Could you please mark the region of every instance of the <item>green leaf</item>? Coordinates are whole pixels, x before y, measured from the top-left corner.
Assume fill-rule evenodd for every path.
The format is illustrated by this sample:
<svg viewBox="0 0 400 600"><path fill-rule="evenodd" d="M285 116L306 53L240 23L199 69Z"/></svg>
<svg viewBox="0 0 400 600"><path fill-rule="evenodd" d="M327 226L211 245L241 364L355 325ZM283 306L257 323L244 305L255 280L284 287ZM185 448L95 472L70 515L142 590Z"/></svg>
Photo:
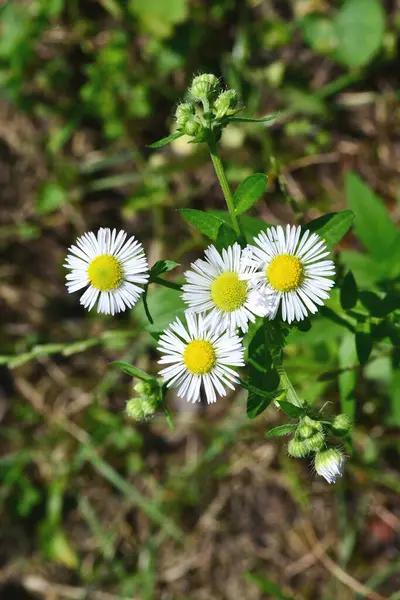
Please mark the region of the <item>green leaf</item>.
<svg viewBox="0 0 400 600"><path fill-rule="evenodd" d="M354 224L354 229L357 236L373 258L379 261L385 261L385 259L390 257L393 251L393 246L398 237L398 233L394 224L390 217L382 200L361 180L359 176L353 173L349 173L346 177L345 184L347 198L349 206L356 214Z"/></svg>
<svg viewBox="0 0 400 600"><path fill-rule="evenodd" d="M48 214L54 212L61 206L67 202L67 196L64 188L55 182L45 182L39 189L38 195L37 195L35 208L37 214Z"/></svg>
<svg viewBox="0 0 400 600"><path fill-rule="evenodd" d="M334 213L328 213L310 222L303 226L303 230L309 230L317 233L324 239L329 247L332 247L342 239L351 226L355 216L353 210L346 210Z"/></svg>
<svg viewBox="0 0 400 600"><path fill-rule="evenodd" d="M306 16L301 22L304 37L307 42L317 53L324 54L330 53L334 50L338 43L336 30L333 22L325 17L310 14Z"/></svg>
<svg viewBox="0 0 400 600"><path fill-rule="evenodd" d="M237 237L233 229L222 223L219 228L216 243L216 247L219 252L221 252L223 248L227 248L232 245L237 241Z"/></svg>
<svg viewBox="0 0 400 600"><path fill-rule="evenodd" d="M346 0L342 7L334 19L334 23L337 39L337 48L334 56L341 62L350 67L358 67L367 64L376 53L382 45L385 29L385 13L382 4L380 0Z"/></svg>
<svg viewBox="0 0 400 600"><path fill-rule="evenodd" d="M361 365L365 365L367 363L372 350L373 344L373 339L370 333L364 330L357 330L355 337L356 350L358 359Z"/></svg>
<svg viewBox="0 0 400 600"><path fill-rule="evenodd" d="M228 123L233 122L240 122L261 123L265 123L275 119L283 113L279 112L259 118L241 117L229 117L227 120Z"/></svg>
<svg viewBox="0 0 400 600"><path fill-rule="evenodd" d="M186 19L188 12L187 0L168 0L168 3L163 0L129 0L128 6L131 13L141 21L145 29L151 34L156 37L163 38L171 35L173 28L176 24L180 23Z"/></svg>
<svg viewBox="0 0 400 600"><path fill-rule="evenodd" d="M159 148L185 135L181 132L176 132L172 134L159 140L147 146L150 148Z"/></svg>
<svg viewBox="0 0 400 600"><path fill-rule="evenodd" d="M180 264L170 260L160 260L155 263L152 267L150 271L150 282L154 278L164 273L171 271L180 265Z"/></svg>
<svg viewBox="0 0 400 600"><path fill-rule="evenodd" d="M158 287L154 289L150 288L147 296L148 308L155 325L149 325L143 306L140 304L136 304L133 315L136 321L144 328L151 333L157 334L161 332L178 317L183 318L185 310L187 306L182 299L180 294L176 290L163 287Z"/></svg>
<svg viewBox="0 0 400 600"><path fill-rule="evenodd" d="M253 385L248 385L249 390L247 404L247 415L249 419L253 419L262 413L270 404L283 390L278 390L267 393ZM254 381L261 381L260 372L249 366L249 380Z"/></svg>
<svg viewBox="0 0 400 600"><path fill-rule="evenodd" d="M238 215L243 213L250 209L266 190L267 182L267 176L261 173L257 173L248 177L242 182L240 184L234 194L233 198L235 209L235 213Z"/></svg>
<svg viewBox="0 0 400 600"><path fill-rule="evenodd" d="M341 305L344 310L348 310L352 308L356 305L358 297L358 291L356 282L354 276L350 270L346 275L343 281L340 291L340 299Z"/></svg>
<svg viewBox="0 0 400 600"><path fill-rule="evenodd" d="M219 229L222 221L208 212L207 213L203 211L195 209L184 208L179 210L180 214L192 225L202 233L211 239L215 241L217 238Z"/></svg>
<svg viewBox="0 0 400 600"><path fill-rule="evenodd" d="M393 376L391 385L390 408L391 406L390 415L390 423L396 426L400 426L400 369L398 369L393 372Z"/></svg>
<svg viewBox="0 0 400 600"><path fill-rule="evenodd" d="M117 367L122 371L127 374L133 377L136 377L144 381L151 381L155 378L151 376L140 369L128 363L121 361L115 361L110 364Z"/></svg>
<svg viewBox="0 0 400 600"><path fill-rule="evenodd" d="M373 286L382 279L382 270L378 262L375 262L370 256L354 251L342 251L340 254L340 260L346 267L352 271L359 287L369 287Z"/></svg>
<svg viewBox="0 0 400 600"><path fill-rule="evenodd" d="M355 391L357 377L357 373L354 367L356 365L357 357L355 345L355 335L348 333L343 337L339 347L338 360L341 372L338 378L339 382L339 388L341 404L341 411L354 420L356 410Z"/></svg>
<svg viewBox="0 0 400 600"><path fill-rule="evenodd" d="M248 352L249 357L248 364L248 380L244 385L248 390L247 411L247 415L251 420L262 413L269 405L281 392L278 388L279 382L279 378L272 366L272 359L268 350L265 346L265 336L263 323L262 323L250 341Z"/></svg>
<svg viewBox="0 0 400 600"><path fill-rule="evenodd" d="M278 404L280 409L288 416L295 419L299 417L300 416L304 415L306 409L296 406L290 402L284 401L279 401Z"/></svg>
<svg viewBox="0 0 400 600"><path fill-rule="evenodd" d="M291 433L296 430L297 426L297 424L284 424L273 428L266 433L266 437L277 437L287 435Z"/></svg>
<svg viewBox="0 0 400 600"><path fill-rule="evenodd" d="M262 220L258 218L245 215L238 216L238 221L245 235L246 239L248 243L252 243L255 237L262 231L267 231L269 224ZM231 226L231 219L229 213L224 211L212 210L207 213L215 217L229 226Z"/></svg>

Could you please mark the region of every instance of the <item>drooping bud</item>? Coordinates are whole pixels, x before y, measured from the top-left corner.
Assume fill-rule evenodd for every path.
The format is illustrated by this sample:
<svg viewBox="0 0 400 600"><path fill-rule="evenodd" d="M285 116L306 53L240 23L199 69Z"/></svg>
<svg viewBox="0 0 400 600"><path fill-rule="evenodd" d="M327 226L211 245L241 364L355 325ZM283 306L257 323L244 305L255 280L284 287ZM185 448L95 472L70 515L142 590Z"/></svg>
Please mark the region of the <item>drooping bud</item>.
<svg viewBox="0 0 400 600"><path fill-rule="evenodd" d="M216 118L220 119L224 117L235 113L238 102L238 96L236 91L231 89L223 92L219 95L215 102L213 106Z"/></svg>
<svg viewBox="0 0 400 600"><path fill-rule="evenodd" d="M197 101L203 101L205 100L209 102L215 98L219 91L219 82L216 76L212 74L202 74L195 77L192 82L189 92L192 98Z"/></svg>
<svg viewBox="0 0 400 600"><path fill-rule="evenodd" d="M318 452L315 457L315 468L318 475L324 477L328 483L335 483L338 477L342 477L344 467L345 459L342 453L337 448L329 448L329 449Z"/></svg>
<svg viewBox="0 0 400 600"><path fill-rule="evenodd" d="M333 419L332 424L332 429L334 434L338 436L344 436L348 434L351 430L352 426L352 422L350 418L345 414L339 414Z"/></svg>
<svg viewBox="0 0 400 600"><path fill-rule="evenodd" d="M175 114L175 116L178 128L184 127L187 121L191 119L195 114L195 108L193 104L187 103L182 103L178 105Z"/></svg>
<svg viewBox="0 0 400 600"><path fill-rule="evenodd" d="M288 452L292 457L299 458L304 458L311 452L307 445L307 442L301 440L296 437L289 441L288 446Z"/></svg>

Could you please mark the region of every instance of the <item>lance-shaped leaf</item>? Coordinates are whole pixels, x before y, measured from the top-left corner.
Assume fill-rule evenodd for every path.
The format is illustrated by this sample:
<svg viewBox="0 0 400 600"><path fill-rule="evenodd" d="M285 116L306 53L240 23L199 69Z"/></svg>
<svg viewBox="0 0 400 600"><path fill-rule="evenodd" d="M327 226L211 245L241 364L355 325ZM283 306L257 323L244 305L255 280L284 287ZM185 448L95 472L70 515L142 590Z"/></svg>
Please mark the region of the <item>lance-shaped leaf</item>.
<svg viewBox="0 0 400 600"><path fill-rule="evenodd" d="M222 220L210 214L200 210L194 209L185 208L179 210L180 214L191 224L202 233L211 239L215 241L217 238L220 226L221 226Z"/></svg>
<svg viewBox="0 0 400 600"><path fill-rule="evenodd" d="M150 148L158 148L168 144L169 143L183 136L185 134L182 132L176 132L172 134L159 140L147 146Z"/></svg>
<svg viewBox="0 0 400 600"><path fill-rule="evenodd" d="M151 381L155 378L146 373L140 369L128 363L121 361L115 361L110 364L117 367L122 371L127 374L133 377L136 377L144 381Z"/></svg>
<svg viewBox="0 0 400 600"><path fill-rule="evenodd" d="M226 122L241 122L260 123L264 123L269 122L275 119L283 113L278 112L273 114L264 116L264 117L259 118L241 117L243 116L237 117L229 117Z"/></svg>
<svg viewBox="0 0 400 600"><path fill-rule="evenodd" d="M235 209L235 213L238 215L243 213L250 209L265 191L267 183L267 176L262 173L257 173L246 178L238 187L234 194L233 198Z"/></svg>
<svg viewBox="0 0 400 600"><path fill-rule="evenodd" d="M297 428L297 424L285 424L275 427L267 432L265 436L268 437L277 437L287 435L294 432Z"/></svg>
<svg viewBox="0 0 400 600"><path fill-rule="evenodd" d="M150 271L150 281L162 274L170 271L174 269L180 265L180 264L170 260L160 260L155 263L152 267Z"/></svg>
<svg viewBox="0 0 400 600"><path fill-rule="evenodd" d="M353 273L349 270L343 281L340 292L340 299L341 305L344 310L348 310L353 308L356 305L358 297L358 291L356 282Z"/></svg>
<svg viewBox="0 0 400 600"><path fill-rule="evenodd" d="M318 233L326 242L327 246L332 247L342 239L351 226L355 216L353 210L346 210L333 213L328 213L310 222L303 226L303 230L309 230Z"/></svg>

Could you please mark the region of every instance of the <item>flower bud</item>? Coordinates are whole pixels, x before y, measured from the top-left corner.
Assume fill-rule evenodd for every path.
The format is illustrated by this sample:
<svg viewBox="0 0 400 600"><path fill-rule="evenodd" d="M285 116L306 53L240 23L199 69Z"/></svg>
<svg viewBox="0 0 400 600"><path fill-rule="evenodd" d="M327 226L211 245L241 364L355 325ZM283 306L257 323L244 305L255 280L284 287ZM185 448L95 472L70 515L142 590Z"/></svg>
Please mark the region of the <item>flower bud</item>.
<svg viewBox="0 0 400 600"><path fill-rule="evenodd" d="M216 118L220 119L227 115L233 114L234 113L238 103L238 98L236 90L226 90L219 95L215 102L213 107L214 109Z"/></svg>
<svg viewBox="0 0 400 600"><path fill-rule="evenodd" d="M315 468L317 473L328 481L328 483L335 483L338 477L343 475L344 464L345 460L343 455L337 448L329 448L329 449L318 452L315 457Z"/></svg>
<svg viewBox="0 0 400 600"><path fill-rule="evenodd" d="M307 445L307 442L300 440L295 437L289 441L288 446L288 453L293 457L298 458L302 458L308 455L310 451Z"/></svg>
<svg viewBox="0 0 400 600"><path fill-rule="evenodd" d="M333 433L338 436L343 436L349 433L352 427L352 422L350 418L345 414L339 414L333 419L332 424Z"/></svg>
<svg viewBox="0 0 400 600"><path fill-rule="evenodd" d="M145 419L145 414L142 405L142 398L136 398L128 400L125 410L127 415L131 418L136 421L141 421Z"/></svg>
<svg viewBox="0 0 400 600"><path fill-rule="evenodd" d="M145 418L148 418L154 415L156 411L157 402L156 401L156 396L153 395L146 398L141 399L142 410Z"/></svg>
<svg viewBox="0 0 400 600"><path fill-rule="evenodd" d="M201 131L202 127L202 125L196 119L192 117L192 118L187 120L183 127L183 130L185 134L192 137L196 137L199 132Z"/></svg>
<svg viewBox="0 0 400 600"><path fill-rule="evenodd" d="M209 101L213 100L218 93L219 89L219 82L216 76L212 74L202 74L195 77L192 82L191 86L189 90L190 94L194 100L201 101L205 100Z"/></svg>
<svg viewBox="0 0 400 600"><path fill-rule="evenodd" d="M143 381L139 381L133 388L138 394L142 395L146 395L150 393L152 388L151 384Z"/></svg>
<svg viewBox="0 0 400 600"><path fill-rule="evenodd" d="M318 431L322 431L323 429L323 425L318 421L313 419L308 416L304 416L306 417L303 417L302 422L303 423L310 426L314 429Z"/></svg>
<svg viewBox="0 0 400 600"><path fill-rule="evenodd" d="M314 453L317 452L323 448L325 444L325 435L321 432L315 432L314 434L306 439L305 442L310 451Z"/></svg>
<svg viewBox="0 0 400 600"><path fill-rule="evenodd" d="M187 103L182 103L178 105L175 113L175 117L177 122L178 128L183 128L186 123L189 120L195 115L195 108L193 104Z"/></svg>

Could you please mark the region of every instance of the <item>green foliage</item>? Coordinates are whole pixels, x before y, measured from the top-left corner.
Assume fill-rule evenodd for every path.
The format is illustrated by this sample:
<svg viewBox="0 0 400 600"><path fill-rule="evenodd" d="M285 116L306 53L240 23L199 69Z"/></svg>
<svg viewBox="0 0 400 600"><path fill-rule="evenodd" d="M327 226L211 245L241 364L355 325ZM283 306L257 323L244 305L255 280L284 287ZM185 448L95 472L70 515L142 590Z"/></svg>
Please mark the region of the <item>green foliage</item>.
<svg viewBox="0 0 400 600"><path fill-rule="evenodd" d="M355 212L354 229L357 236L363 244L373 259L378 261L382 261L383 270L385 270L385 262L392 257L393 253L398 249L400 242L399 232L396 229L381 199L362 181L360 177L353 173L349 173L346 178L345 184L348 203L351 209Z"/></svg>
<svg viewBox="0 0 400 600"><path fill-rule="evenodd" d="M301 23L305 39L316 52L327 55L331 55L335 60L350 68L365 66L377 53L382 45L385 29L385 16L383 7L379 0L344 0L343 4L332 19L315 14L306 16Z"/></svg>
<svg viewBox="0 0 400 600"><path fill-rule="evenodd" d="M259 173L250 176L241 183L235 192L233 198L235 209L235 213L239 215L250 209L257 201L265 191L267 184L267 175Z"/></svg>
<svg viewBox="0 0 400 600"><path fill-rule="evenodd" d="M336 55L338 60L350 67L359 67L368 63L377 52L382 44L385 27L385 19L384 10L379 0L346 0L337 15L334 22L337 39Z"/></svg>
<svg viewBox="0 0 400 600"><path fill-rule="evenodd" d="M344 310L348 310L354 308L357 302L358 296L358 291L356 282L354 276L350 270L346 275L343 281L340 292L340 299L341 305Z"/></svg>
<svg viewBox="0 0 400 600"><path fill-rule="evenodd" d="M354 212L350 210L345 210L335 213L328 213L308 223L304 228L317 233L324 239L329 247L332 247L341 240L352 225L354 218Z"/></svg>
<svg viewBox="0 0 400 600"><path fill-rule="evenodd" d="M297 428L297 424L283 424L285 425L280 425L273 428L267 432L266 437L278 437L287 435L294 432Z"/></svg>

